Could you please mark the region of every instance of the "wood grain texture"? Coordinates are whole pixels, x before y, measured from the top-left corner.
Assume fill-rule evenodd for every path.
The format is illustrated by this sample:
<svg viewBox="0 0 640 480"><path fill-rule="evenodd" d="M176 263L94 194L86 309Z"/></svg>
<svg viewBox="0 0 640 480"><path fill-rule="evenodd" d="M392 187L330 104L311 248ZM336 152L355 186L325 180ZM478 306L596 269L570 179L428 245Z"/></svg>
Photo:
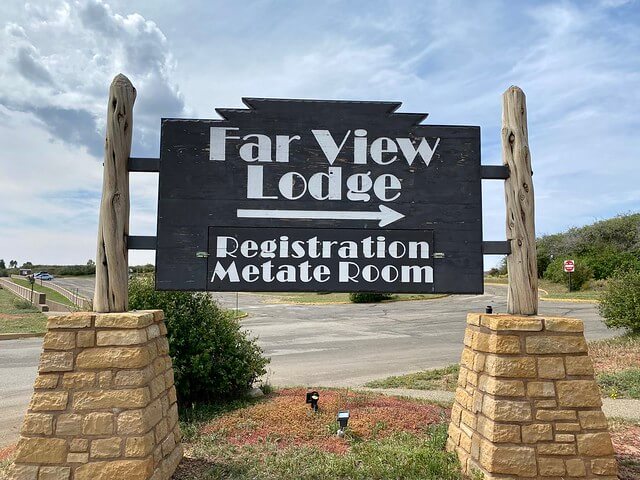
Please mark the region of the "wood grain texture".
<svg viewBox="0 0 640 480"><path fill-rule="evenodd" d="M198 258L197 253L210 251L208 227L244 227L270 230L275 239L287 228L360 229L374 235L382 229L376 220L356 220L239 218L237 209L261 209L375 211L382 203L406 216L384 229L433 231L434 251L445 253L445 257L434 259L434 285L423 293L483 293L481 168L480 163L480 128L472 126L421 125L423 114L393 113L398 104L383 102L352 102L263 99L245 99L249 109L218 109L224 119L163 119L161 137L158 218L158 247L156 251L156 286L158 290L185 290L200 291L210 289L206 258ZM290 145L290 162L264 162L264 193L278 198L247 199L247 167L258 163L249 163L239 157L240 141L226 141L226 161L210 161L210 127L237 127L236 136L259 132L273 138L277 135L298 135L302 138ZM314 129L327 129L338 139L352 132L332 166L342 168L341 199L318 202L307 193L298 200L285 200L278 193L278 181L286 172L295 171L308 178L317 172L326 172L330 164L310 132ZM431 145L440 138L439 147L427 167L420 159L410 165L402 159L387 165L380 165L370 160L365 164L354 164L353 132L357 129L366 129L369 142L378 137L421 139L426 137ZM347 199L346 179L353 174L363 174L369 172L374 177L383 173L394 174L402 184L401 195L395 200L383 203L373 195L365 201L352 202ZM350 291L365 288L364 284L354 285ZM397 284L399 293L403 285Z"/></svg>
<svg viewBox="0 0 640 480"><path fill-rule="evenodd" d="M133 122L132 111L136 96L136 90L126 76L119 74L114 79L110 87L108 108L105 146L103 188L100 211L96 260L96 280L94 298L94 312L125 312L128 308L128 256L127 239L129 228L129 217L130 203L129 196L128 161L131 149Z"/></svg>
<svg viewBox="0 0 640 480"><path fill-rule="evenodd" d="M538 310L538 284L535 237L535 214L531 162L528 139L526 104L526 96L520 88L512 86L503 95L502 132L502 149L503 163L510 168L510 177L505 180L506 215L506 235L511 244L511 254L507 256L507 263L509 279L508 292L508 314L535 315Z"/></svg>

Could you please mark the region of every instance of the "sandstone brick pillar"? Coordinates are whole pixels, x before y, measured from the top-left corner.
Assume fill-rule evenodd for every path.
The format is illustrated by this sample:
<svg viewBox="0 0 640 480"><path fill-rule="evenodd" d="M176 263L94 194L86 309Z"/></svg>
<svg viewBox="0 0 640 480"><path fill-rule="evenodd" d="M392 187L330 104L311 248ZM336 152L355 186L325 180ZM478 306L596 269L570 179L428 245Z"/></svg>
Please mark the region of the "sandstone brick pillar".
<svg viewBox="0 0 640 480"><path fill-rule="evenodd" d="M15 461L9 477L15 480L166 480L170 478L182 457L173 371L162 310L101 314L82 312L50 317L33 394L23 425Z"/></svg>
<svg viewBox="0 0 640 480"><path fill-rule="evenodd" d="M583 332L583 322L577 319L493 314L468 314L458 385L452 410L447 449L457 453L465 473L470 474L475 470L483 472L486 479L586 479L617 480L617 466L606 419L601 410L601 400Z"/></svg>

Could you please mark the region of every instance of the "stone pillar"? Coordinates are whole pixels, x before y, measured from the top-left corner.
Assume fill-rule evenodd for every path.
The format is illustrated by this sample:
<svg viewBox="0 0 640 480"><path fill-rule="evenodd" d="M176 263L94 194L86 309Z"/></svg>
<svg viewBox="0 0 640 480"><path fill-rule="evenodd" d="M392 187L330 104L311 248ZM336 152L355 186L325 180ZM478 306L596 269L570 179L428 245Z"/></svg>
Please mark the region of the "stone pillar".
<svg viewBox="0 0 640 480"><path fill-rule="evenodd" d="M594 373L583 332L583 322L577 319L493 314L468 314L458 385L452 410L447 449L456 452L467 475L478 469L487 479L586 479L617 480L617 466L606 419L601 409L600 391L594 379Z"/></svg>
<svg viewBox="0 0 640 480"><path fill-rule="evenodd" d="M166 480L170 478L182 457L173 371L162 310L102 314L82 312L50 317L33 394L23 425L15 461L10 476L13 480Z"/></svg>

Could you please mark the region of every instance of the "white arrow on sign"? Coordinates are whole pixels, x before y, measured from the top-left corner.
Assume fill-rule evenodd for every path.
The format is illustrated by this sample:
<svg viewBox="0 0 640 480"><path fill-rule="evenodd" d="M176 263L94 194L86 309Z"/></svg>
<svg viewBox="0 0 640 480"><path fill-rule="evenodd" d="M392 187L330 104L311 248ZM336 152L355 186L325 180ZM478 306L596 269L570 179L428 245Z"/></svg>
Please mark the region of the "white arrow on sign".
<svg viewBox="0 0 640 480"><path fill-rule="evenodd" d="M390 208L383 205L379 205L379 211L374 211L370 212L364 211L317 211L295 210L270 210L248 209L237 209L237 217L242 218L262 218L285 219L303 219L326 220L379 220L379 226L383 227L392 223L406 216Z"/></svg>

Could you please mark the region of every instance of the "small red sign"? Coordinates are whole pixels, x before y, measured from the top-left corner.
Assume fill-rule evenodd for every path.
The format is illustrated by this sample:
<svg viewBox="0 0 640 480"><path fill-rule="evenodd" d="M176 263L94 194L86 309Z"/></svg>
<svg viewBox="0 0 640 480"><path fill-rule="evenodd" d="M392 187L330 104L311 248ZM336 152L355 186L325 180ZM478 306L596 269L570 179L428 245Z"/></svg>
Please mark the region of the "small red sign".
<svg viewBox="0 0 640 480"><path fill-rule="evenodd" d="M573 260L565 260L563 263L563 268L564 272L570 273L574 271L575 269L575 265Z"/></svg>

